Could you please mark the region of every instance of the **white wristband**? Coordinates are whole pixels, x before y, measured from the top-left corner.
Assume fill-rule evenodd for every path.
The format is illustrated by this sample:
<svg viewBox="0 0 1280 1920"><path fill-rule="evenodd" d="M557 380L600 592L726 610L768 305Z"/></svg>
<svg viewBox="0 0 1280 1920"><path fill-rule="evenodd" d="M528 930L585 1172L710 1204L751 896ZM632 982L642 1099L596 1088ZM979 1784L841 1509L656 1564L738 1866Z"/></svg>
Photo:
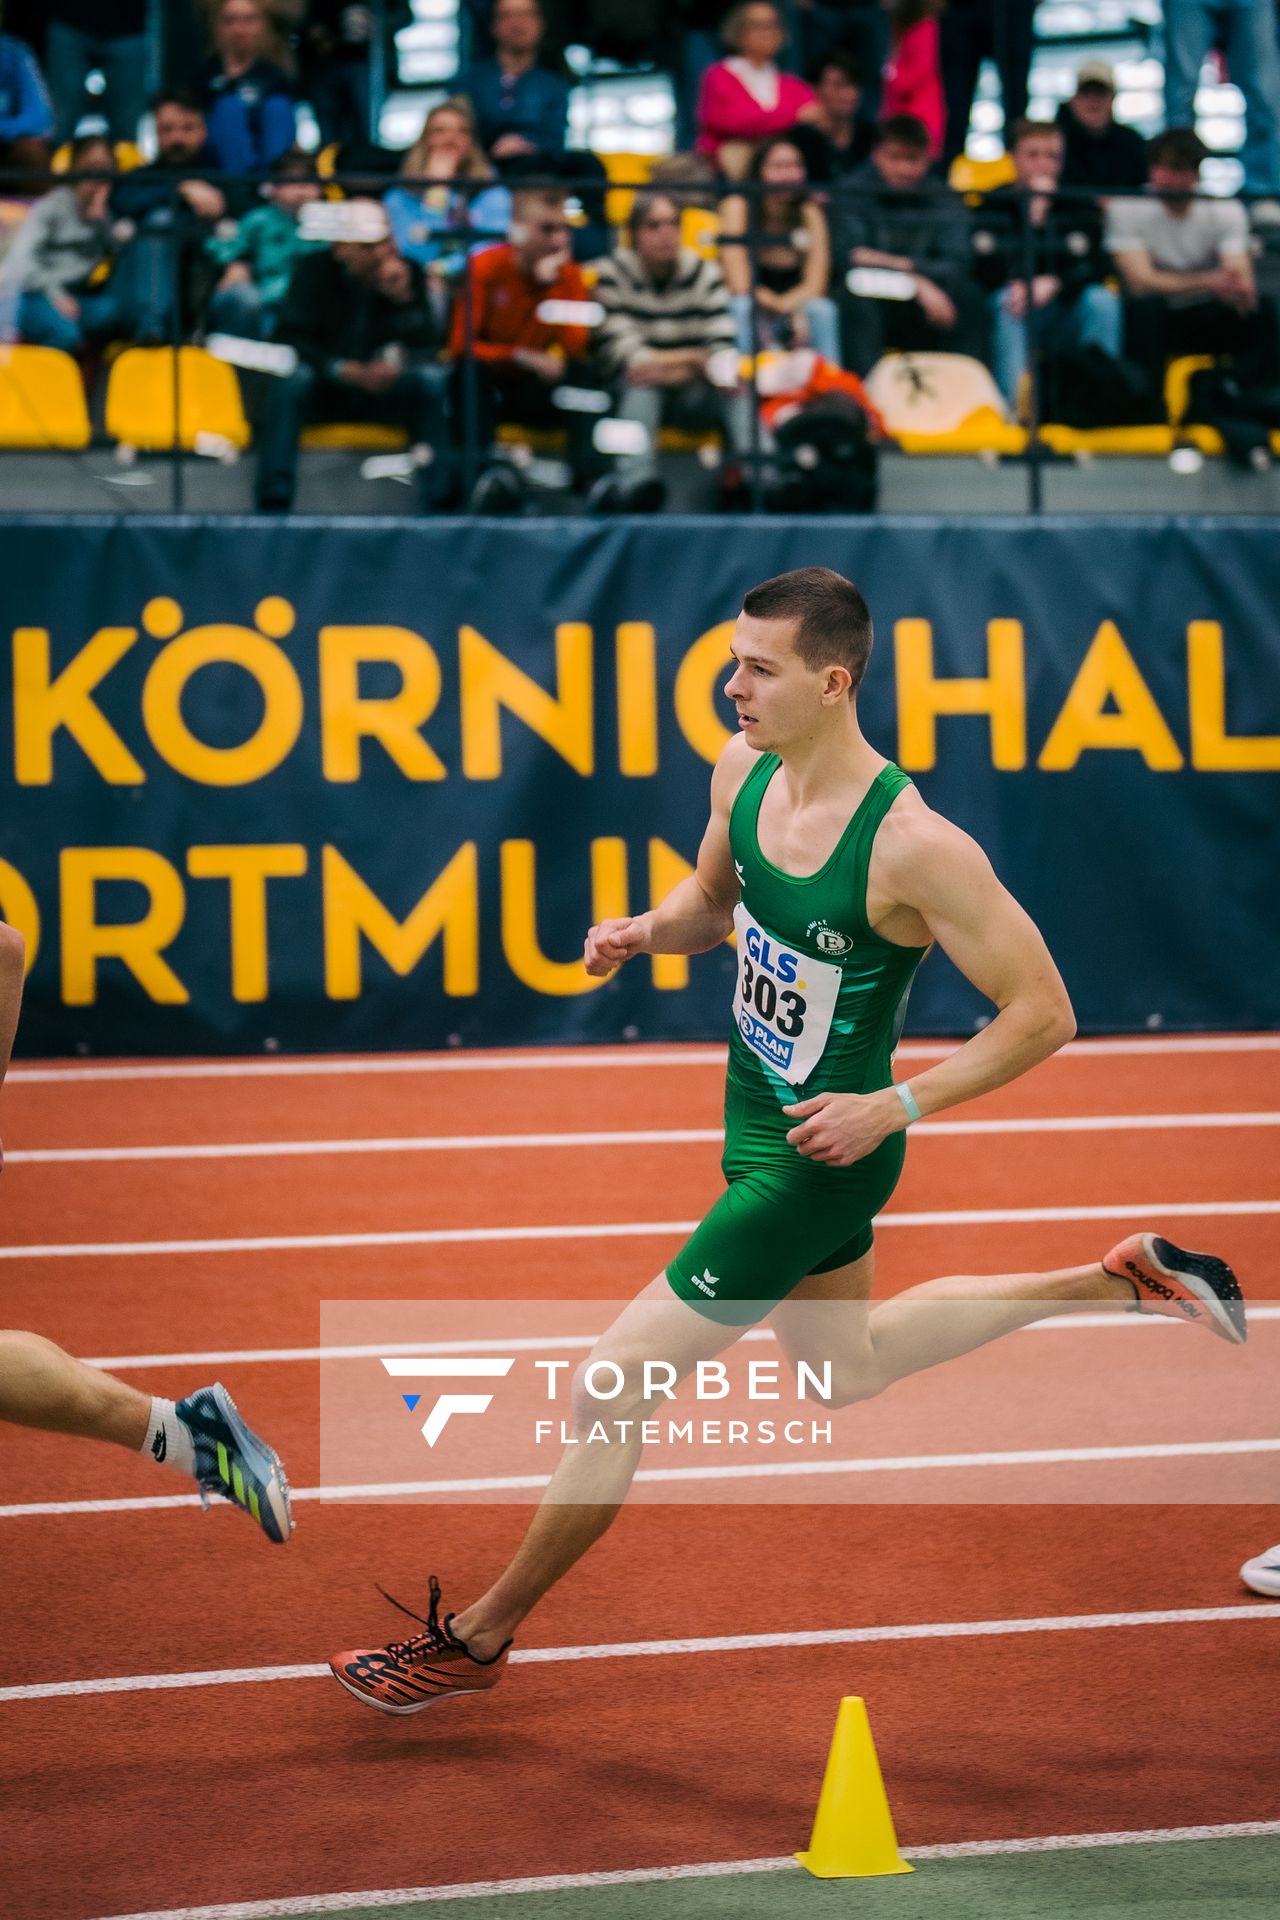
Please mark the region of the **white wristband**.
<svg viewBox="0 0 1280 1920"><path fill-rule="evenodd" d="M895 1083L895 1090L907 1115L908 1125L923 1118L923 1116L910 1086L909 1082Z"/></svg>

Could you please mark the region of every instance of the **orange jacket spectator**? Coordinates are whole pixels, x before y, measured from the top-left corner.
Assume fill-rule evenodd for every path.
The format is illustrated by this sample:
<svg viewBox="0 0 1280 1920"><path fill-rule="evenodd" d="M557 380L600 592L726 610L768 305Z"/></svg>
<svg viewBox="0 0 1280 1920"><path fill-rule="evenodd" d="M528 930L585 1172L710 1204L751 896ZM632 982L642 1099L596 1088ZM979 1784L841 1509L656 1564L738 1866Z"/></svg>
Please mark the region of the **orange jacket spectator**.
<svg viewBox="0 0 1280 1920"><path fill-rule="evenodd" d="M550 284L527 273L512 245L502 244L471 255L468 271L472 300L471 352L477 361L493 364L510 361L516 350L562 351L568 360L581 360L587 356L590 334L587 326L552 322L539 318L537 309L548 301L587 302L591 297L578 265L565 260ZM465 355L467 348L465 294L457 301L452 318L450 353L457 358Z"/></svg>

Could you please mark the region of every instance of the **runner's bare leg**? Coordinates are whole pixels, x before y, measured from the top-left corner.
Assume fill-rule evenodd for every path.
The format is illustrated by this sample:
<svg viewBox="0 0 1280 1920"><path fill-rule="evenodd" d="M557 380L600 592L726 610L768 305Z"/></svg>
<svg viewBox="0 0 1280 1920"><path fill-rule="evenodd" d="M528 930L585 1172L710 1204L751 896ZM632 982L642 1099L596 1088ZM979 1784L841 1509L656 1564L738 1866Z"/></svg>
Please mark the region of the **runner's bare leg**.
<svg viewBox="0 0 1280 1920"><path fill-rule="evenodd" d="M99 1368L90 1367L41 1336L29 1332L0 1330L0 1420L28 1427L115 1443L137 1453L147 1437L152 1399Z"/></svg>

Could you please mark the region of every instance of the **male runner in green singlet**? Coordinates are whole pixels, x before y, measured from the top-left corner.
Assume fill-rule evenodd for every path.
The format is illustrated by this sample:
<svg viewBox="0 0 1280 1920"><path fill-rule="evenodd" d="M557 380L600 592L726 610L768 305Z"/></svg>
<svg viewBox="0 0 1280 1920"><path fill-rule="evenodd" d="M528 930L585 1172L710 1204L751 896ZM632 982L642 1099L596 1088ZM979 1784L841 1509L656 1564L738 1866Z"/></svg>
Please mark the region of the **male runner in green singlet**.
<svg viewBox="0 0 1280 1920"><path fill-rule="evenodd" d="M640 1390L645 1359L676 1363L685 1375L767 1315L788 1361L832 1362L834 1407L871 1397L895 1381L1044 1316L1114 1304L1198 1321L1234 1343L1247 1337L1240 1287L1223 1261L1182 1251L1152 1232L1128 1238L1095 1264L1048 1273L937 1279L872 1307L872 1221L897 1184L909 1120L945 1110L1009 1082L1058 1050L1076 1031L1067 993L1041 936L972 839L928 808L906 776L862 736L854 702L871 647L871 620L860 592L839 574L816 568L787 573L749 592L735 630L727 693L738 710L739 734L724 747L711 781L711 815L694 872L654 911L592 927L585 943L587 971L606 975L638 953L703 953L736 930L738 969L727 1077L723 1166L728 1188L664 1272L620 1316L585 1364L607 1359L622 1367L625 1389L606 1409L612 1422L651 1411ZM480 1600L441 1621L434 1577L425 1631L388 1647L338 1654L331 1669L350 1692L383 1711L409 1714L447 1695L488 1689L501 1675L512 1636L532 1607L606 1529L628 1489L642 1448L632 1437L616 1444L569 1446L513 1562ZM890 1064L915 968L935 941L997 1010L987 1027L912 1084L894 1085ZM602 1410L577 1390L574 1415L584 1433Z"/></svg>

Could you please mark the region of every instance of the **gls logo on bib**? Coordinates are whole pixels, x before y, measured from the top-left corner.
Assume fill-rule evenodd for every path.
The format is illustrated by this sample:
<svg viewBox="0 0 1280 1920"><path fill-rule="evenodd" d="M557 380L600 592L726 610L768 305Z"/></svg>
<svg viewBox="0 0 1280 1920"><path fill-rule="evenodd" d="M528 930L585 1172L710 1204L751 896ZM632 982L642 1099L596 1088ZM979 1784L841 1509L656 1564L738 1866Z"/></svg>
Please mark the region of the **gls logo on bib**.
<svg viewBox="0 0 1280 1920"><path fill-rule="evenodd" d="M790 1083L799 1085L812 1073L826 1045L842 976L838 967L797 952L761 927L740 902L733 915L738 944L738 972L733 1009L736 1027L744 1042L762 1061Z"/></svg>

